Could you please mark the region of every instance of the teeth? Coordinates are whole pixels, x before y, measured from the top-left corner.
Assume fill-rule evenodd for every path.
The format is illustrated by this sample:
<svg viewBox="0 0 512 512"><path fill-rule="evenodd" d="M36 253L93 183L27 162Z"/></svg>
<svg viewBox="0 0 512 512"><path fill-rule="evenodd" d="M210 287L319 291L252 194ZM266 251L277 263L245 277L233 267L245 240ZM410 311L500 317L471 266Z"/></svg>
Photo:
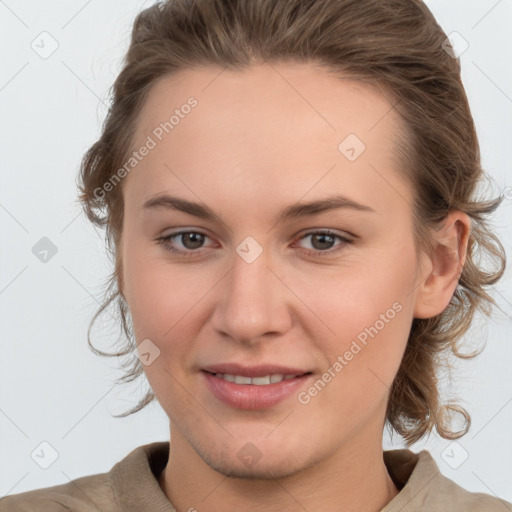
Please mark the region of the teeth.
<svg viewBox="0 0 512 512"><path fill-rule="evenodd" d="M250 377L240 376L235 376L235 381L233 381L237 384L251 384L251 379Z"/></svg>
<svg viewBox="0 0 512 512"><path fill-rule="evenodd" d="M216 373L215 376L229 382L233 382L237 384L267 385L280 382L284 380L289 380L298 376L296 375L285 375L277 374L251 378L246 376L242 376L227 374Z"/></svg>
<svg viewBox="0 0 512 512"><path fill-rule="evenodd" d="M262 377L254 377L250 379L249 379L251 384L260 385L266 385L271 383L272 381L272 377L270 376L264 376ZM278 380L274 382L278 382L281 380ZM273 377L277 377L276 376L273 376ZM281 376L277 376L278 377L280 377ZM236 379L235 382L237 382Z"/></svg>

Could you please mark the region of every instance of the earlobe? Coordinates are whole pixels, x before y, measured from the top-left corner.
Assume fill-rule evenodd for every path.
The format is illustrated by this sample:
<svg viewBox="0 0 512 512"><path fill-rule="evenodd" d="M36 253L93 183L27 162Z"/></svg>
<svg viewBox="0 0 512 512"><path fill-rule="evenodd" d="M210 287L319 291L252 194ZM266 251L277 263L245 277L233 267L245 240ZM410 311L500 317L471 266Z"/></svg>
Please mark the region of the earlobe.
<svg viewBox="0 0 512 512"><path fill-rule="evenodd" d="M417 291L414 312L414 318L430 318L442 313L449 303L457 286L466 258L471 222L468 215L459 211L453 211L447 217L438 231L432 231L433 245L432 254L428 256L430 263L428 271L420 277L421 281Z"/></svg>

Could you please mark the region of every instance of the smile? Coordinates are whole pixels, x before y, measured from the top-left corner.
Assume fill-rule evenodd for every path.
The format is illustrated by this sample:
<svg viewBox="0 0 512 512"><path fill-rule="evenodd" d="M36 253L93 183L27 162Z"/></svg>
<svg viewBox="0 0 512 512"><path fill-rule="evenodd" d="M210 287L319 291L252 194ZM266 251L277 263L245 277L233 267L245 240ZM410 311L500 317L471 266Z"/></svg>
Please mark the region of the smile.
<svg viewBox="0 0 512 512"><path fill-rule="evenodd" d="M228 374L216 373L215 377L225 380L225 381L237 384L249 384L262 386L271 384L278 383L284 380L289 380L294 378L299 375L289 375L275 374L258 377L249 377L245 376Z"/></svg>
<svg viewBox="0 0 512 512"><path fill-rule="evenodd" d="M275 373L252 376L214 372L204 370L200 372L203 377L207 389L214 397L225 405L235 409L243 409L250 410L270 408L296 395L314 376L309 372L301 374L279 374Z"/></svg>

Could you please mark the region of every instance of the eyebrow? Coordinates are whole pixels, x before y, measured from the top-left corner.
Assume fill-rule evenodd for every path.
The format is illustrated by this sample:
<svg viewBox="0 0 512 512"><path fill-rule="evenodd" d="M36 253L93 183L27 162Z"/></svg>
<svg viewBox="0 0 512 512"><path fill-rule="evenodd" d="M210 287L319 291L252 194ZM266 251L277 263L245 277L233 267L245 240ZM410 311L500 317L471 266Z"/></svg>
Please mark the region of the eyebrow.
<svg viewBox="0 0 512 512"><path fill-rule="evenodd" d="M308 202L299 202L291 205L285 208L278 214L276 223L281 223L286 221L310 216L334 209L350 209L358 211L376 213L374 209L366 205L364 205L342 195L337 194L329 196L325 198ZM177 197L168 195L158 195L144 202L142 209L164 208L181 211L205 220L214 220L218 218L216 214L207 206Z"/></svg>

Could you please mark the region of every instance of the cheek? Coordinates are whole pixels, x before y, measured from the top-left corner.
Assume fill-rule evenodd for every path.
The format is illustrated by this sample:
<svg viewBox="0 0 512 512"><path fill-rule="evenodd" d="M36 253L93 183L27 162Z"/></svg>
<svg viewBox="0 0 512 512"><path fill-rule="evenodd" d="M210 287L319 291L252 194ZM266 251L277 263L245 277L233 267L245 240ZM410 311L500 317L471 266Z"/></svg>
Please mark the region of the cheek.
<svg viewBox="0 0 512 512"><path fill-rule="evenodd" d="M315 402L315 411L321 421L332 422L333 411L347 430L358 428L367 423L379 411L384 412L391 387L401 362L410 330L412 310L397 302L390 305L384 301L384 307L375 311L378 315L354 309L339 315L336 327L339 334L328 345L324 344L320 349L327 355L327 360L320 379L325 383L325 392L322 382L305 391Z"/></svg>
<svg viewBox="0 0 512 512"><path fill-rule="evenodd" d="M123 276L126 299L130 310L135 337L138 343L148 338L160 349L163 361L172 361L175 366L180 352L190 351L196 337L196 332L201 326L198 316L202 310L200 304L209 290L214 286L219 277L211 276L211 268L195 272L187 271L185 266L173 265L161 255L155 258L156 248L143 248L134 244L127 243L123 264Z"/></svg>
<svg viewBox="0 0 512 512"><path fill-rule="evenodd" d="M378 257L369 262L343 270L333 279L332 275L316 281L315 286L305 281L301 294L308 299L308 305L329 329L328 335L313 337L317 347L326 357L324 361L325 369L338 363L331 371L344 377L334 379L338 383L333 386L351 402L366 389L376 396L385 394L392 383L400 364L410 331L413 315L413 280L415 269L415 256L412 246L399 255L390 250L387 256ZM347 390L351 390L348 397Z"/></svg>
<svg viewBox="0 0 512 512"><path fill-rule="evenodd" d="M341 308L337 316L330 321L336 335L319 341L322 345L319 349L327 356L326 366L330 367L350 381L350 388L357 388L374 382L381 386L390 386L399 367L407 341L411 326L412 318L412 310L408 305L398 301L391 303L384 299L380 305L371 304L375 309L356 306L349 302L345 308Z"/></svg>
<svg viewBox="0 0 512 512"><path fill-rule="evenodd" d="M125 283L129 289L129 296L128 301L134 324L143 336L148 336L150 332L157 339L165 339L171 331L177 328L178 324L201 298L201 292L193 284L190 279L183 279L177 271L166 270L154 264L145 268L141 266L132 270Z"/></svg>
<svg viewBox="0 0 512 512"><path fill-rule="evenodd" d="M377 257L374 261L352 265L325 273L306 276L300 274L288 276L288 281L294 283L294 292L322 323L329 340L351 340L361 334L360 339L364 342L366 329L375 325L379 333L390 332L405 320L405 332L409 323L410 308L413 298L412 292L413 287L414 263L405 259L387 264Z"/></svg>

